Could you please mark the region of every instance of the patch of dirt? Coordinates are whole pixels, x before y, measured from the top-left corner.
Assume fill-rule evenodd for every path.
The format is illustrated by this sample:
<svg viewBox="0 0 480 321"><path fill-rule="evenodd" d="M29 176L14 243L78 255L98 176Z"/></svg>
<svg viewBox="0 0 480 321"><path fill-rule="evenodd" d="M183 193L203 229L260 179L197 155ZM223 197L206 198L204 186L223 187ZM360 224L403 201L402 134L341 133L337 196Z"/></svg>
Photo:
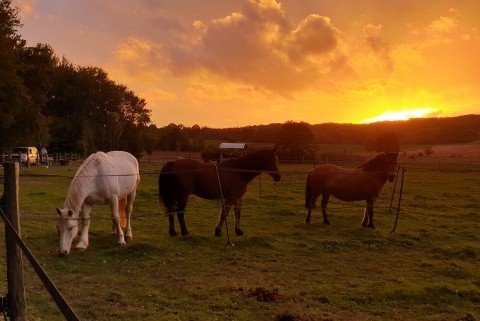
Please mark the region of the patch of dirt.
<svg viewBox="0 0 480 321"><path fill-rule="evenodd" d="M238 290L244 292L246 297L252 297L256 298L257 301L262 302L277 302L282 298L279 294L278 289L269 290L262 287L258 287L254 289L249 289L245 291L241 288Z"/></svg>
<svg viewBox="0 0 480 321"><path fill-rule="evenodd" d="M285 313L276 316L275 321L319 321L318 319L314 319L307 316L297 315L293 315L289 313ZM325 319L325 321L330 320L332 319Z"/></svg>

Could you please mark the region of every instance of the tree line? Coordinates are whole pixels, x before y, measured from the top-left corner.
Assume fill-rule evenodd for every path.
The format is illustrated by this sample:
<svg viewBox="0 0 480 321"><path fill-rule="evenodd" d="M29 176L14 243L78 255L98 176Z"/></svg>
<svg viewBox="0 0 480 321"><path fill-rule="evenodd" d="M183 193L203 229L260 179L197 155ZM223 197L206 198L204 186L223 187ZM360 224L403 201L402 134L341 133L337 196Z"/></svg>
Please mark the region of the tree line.
<svg viewBox="0 0 480 321"><path fill-rule="evenodd" d="M148 129L151 111L146 108L146 101L124 86L110 79L105 71L98 67L89 67L75 66L65 58L59 59L48 44L38 44L32 47L27 46L25 41L18 33L21 23L18 17L19 10L11 6L11 0L0 0L0 151L9 151L15 146L47 146L53 151L88 153L99 150L123 149L138 155L149 145Z"/></svg>
<svg viewBox="0 0 480 321"><path fill-rule="evenodd" d="M423 145L427 151L430 145L467 143L480 140L480 115L464 115L459 117L413 119L405 121L389 121L367 124L339 124L335 123L313 124L290 121L272 124L230 128L214 128L194 126L190 127L172 124L157 130L160 140L156 142L156 148L167 150L202 150L210 146L205 142L241 142L265 144L276 144L279 148L280 156L286 159L292 159L306 157L311 157L320 150L322 144L340 144L361 145L369 152L396 151L407 145Z"/></svg>

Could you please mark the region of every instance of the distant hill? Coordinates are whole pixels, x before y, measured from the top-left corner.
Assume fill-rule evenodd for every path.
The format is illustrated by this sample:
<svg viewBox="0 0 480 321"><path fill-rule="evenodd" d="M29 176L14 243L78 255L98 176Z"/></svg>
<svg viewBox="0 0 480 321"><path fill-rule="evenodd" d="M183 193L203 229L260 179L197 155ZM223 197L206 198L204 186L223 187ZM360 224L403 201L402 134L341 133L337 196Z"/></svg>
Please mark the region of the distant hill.
<svg viewBox="0 0 480 321"><path fill-rule="evenodd" d="M425 145L467 143L480 139L480 115L466 115L462 116L447 118L418 118L405 121L400 121L380 122L368 124L324 124L312 125L316 143L338 143L361 144L365 142L368 138L375 137L385 132L392 132L397 135L401 144L423 144Z"/></svg>
<svg viewBox="0 0 480 321"><path fill-rule="evenodd" d="M311 125L315 143L320 144L363 144L369 139L386 132L392 132L396 134L401 145L411 144L416 145L428 145L451 144L467 143L480 140L480 115L463 115L463 116L444 118L420 118L403 121L389 121L366 124L347 124L327 123ZM219 129L203 128L202 133L205 139L213 139L227 141L269 143L276 143L279 131L284 124L276 123L275 124Z"/></svg>

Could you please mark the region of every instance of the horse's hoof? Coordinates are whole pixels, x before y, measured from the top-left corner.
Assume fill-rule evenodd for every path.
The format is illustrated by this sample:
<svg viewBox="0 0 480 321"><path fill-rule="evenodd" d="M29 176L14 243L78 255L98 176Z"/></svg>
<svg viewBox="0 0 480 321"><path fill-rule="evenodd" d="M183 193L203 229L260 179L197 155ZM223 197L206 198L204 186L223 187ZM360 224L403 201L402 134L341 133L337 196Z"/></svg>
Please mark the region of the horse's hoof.
<svg viewBox="0 0 480 321"><path fill-rule="evenodd" d="M75 250L78 252L82 252L86 251L87 247L77 246L76 245Z"/></svg>
<svg viewBox="0 0 480 321"><path fill-rule="evenodd" d="M176 237L178 235L176 231L174 230L169 230L169 235L172 237Z"/></svg>
<svg viewBox="0 0 480 321"><path fill-rule="evenodd" d="M130 243L132 240L132 236L125 236L125 239L126 243Z"/></svg>
<svg viewBox="0 0 480 321"><path fill-rule="evenodd" d="M125 241L121 242L121 241L117 243L118 248L119 247L123 247L127 245Z"/></svg>
<svg viewBox="0 0 480 321"><path fill-rule="evenodd" d="M241 229L236 227L235 230L236 235L239 236L243 236L244 234L244 233Z"/></svg>
<svg viewBox="0 0 480 321"><path fill-rule="evenodd" d="M80 242L76 245L75 250L78 252L82 252L86 251L86 250L88 246L88 244L84 242Z"/></svg>
<svg viewBox="0 0 480 321"><path fill-rule="evenodd" d="M188 230L183 231L181 232L182 236L187 236L189 234Z"/></svg>
<svg viewBox="0 0 480 321"><path fill-rule="evenodd" d="M330 225L329 221L328 220L324 220L323 224L326 225Z"/></svg>
<svg viewBox="0 0 480 321"><path fill-rule="evenodd" d="M310 218L306 218L305 221L306 224L310 224L311 221Z"/></svg>
<svg viewBox="0 0 480 321"><path fill-rule="evenodd" d="M217 228L215 230L215 236L217 237L221 237L222 235L221 229Z"/></svg>

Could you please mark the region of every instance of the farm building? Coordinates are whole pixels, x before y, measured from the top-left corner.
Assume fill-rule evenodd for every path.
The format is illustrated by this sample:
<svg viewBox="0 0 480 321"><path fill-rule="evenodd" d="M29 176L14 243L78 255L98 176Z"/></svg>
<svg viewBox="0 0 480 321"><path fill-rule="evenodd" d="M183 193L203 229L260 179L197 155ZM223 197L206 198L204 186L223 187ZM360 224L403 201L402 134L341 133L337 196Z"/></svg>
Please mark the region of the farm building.
<svg viewBox="0 0 480 321"><path fill-rule="evenodd" d="M247 144L245 143L220 143L219 147L220 155L220 159L221 161L227 158L231 158L243 156L247 154Z"/></svg>

